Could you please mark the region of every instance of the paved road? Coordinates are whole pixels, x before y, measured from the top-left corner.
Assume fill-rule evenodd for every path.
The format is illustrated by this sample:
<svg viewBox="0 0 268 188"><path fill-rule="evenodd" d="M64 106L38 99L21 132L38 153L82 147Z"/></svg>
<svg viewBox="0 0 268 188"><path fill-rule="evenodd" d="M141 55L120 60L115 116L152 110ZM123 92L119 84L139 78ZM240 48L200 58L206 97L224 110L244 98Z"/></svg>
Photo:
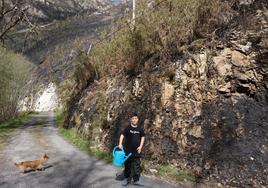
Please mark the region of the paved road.
<svg viewBox="0 0 268 188"><path fill-rule="evenodd" d="M60 137L57 128L54 126L53 113L42 113L37 115L36 115L26 124L13 132L0 151L0 187L3 188L114 188L121 187L120 182L113 180L117 169L114 167L87 155L87 154L79 150ZM45 151L50 157L47 163L45 171L35 172L31 172L21 175L13 163L22 160L39 158ZM159 188L170 188L175 187L163 182L143 177L146 187ZM135 187L137 186L131 185L127 187Z"/></svg>

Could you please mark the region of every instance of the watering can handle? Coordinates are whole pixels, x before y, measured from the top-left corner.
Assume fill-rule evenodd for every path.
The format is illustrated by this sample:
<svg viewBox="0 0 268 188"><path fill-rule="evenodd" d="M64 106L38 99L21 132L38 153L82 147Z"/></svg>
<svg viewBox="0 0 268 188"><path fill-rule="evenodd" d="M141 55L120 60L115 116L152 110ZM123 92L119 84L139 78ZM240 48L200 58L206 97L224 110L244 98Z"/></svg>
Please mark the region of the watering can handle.
<svg viewBox="0 0 268 188"><path fill-rule="evenodd" d="M113 157L115 157L115 153L116 149L118 149L119 148L120 149L118 146L115 146L114 150L113 148ZM124 151L123 147L121 150Z"/></svg>

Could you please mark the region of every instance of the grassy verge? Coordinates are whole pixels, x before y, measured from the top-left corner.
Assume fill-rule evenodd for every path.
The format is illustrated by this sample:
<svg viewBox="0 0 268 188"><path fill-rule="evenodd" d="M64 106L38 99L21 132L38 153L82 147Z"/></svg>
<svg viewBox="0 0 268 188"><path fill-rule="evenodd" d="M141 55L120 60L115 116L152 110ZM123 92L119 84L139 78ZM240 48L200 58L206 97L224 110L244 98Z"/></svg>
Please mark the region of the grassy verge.
<svg viewBox="0 0 268 188"><path fill-rule="evenodd" d="M186 182L190 182L195 183L196 181L195 177L186 171L185 170L181 170L174 166L170 165L160 165L157 170L159 170L158 171L157 175L169 178L174 181L179 181L179 182L183 181Z"/></svg>
<svg viewBox="0 0 268 188"><path fill-rule="evenodd" d="M27 121L31 116L32 115L36 113L34 112L26 112L21 114L17 117L8 121L4 122L0 124L0 143L1 143L9 136L11 132L19 126Z"/></svg>
<svg viewBox="0 0 268 188"><path fill-rule="evenodd" d="M94 156L99 159L106 161L107 163L111 163L112 161L112 157L110 153L107 153L96 148L94 148L94 146L90 140L84 138L80 135L78 134L76 129L75 128L69 129L64 129L63 126L65 114L63 112L59 111L57 111L56 114L56 125L58 126L60 133L65 139L69 141L81 150L82 150L88 153L89 155Z"/></svg>

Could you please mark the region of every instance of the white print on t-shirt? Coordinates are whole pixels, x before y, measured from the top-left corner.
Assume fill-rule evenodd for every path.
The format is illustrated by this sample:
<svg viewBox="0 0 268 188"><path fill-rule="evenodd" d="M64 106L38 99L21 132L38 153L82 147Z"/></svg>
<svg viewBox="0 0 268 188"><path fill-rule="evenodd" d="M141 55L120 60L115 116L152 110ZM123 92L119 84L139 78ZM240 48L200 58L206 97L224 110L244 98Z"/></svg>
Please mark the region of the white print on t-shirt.
<svg viewBox="0 0 268 188"><path fill-rule="evenodd" d="M134 131L130 130L130 133L135 134L139 134L141 132L137 131Z"/></svg>

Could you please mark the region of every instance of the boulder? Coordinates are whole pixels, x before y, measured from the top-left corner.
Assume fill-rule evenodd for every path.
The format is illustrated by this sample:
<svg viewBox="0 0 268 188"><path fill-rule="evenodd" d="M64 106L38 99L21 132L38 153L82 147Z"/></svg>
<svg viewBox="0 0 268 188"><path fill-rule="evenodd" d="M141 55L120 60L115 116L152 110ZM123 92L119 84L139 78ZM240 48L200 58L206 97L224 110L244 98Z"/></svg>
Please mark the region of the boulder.
<svg viewBox="0 0 268 188"><path fill-rule="evenodd" d="M238 67L247 67L251 65L250 61L248 57L242 53L235 50L231 52L231 59L232 64Z"/></svg>
<svg viewBox="0 0 268 188"><path fill-rule="evenodd" d="M218 91L222 93L230 93L231 89L231 84L229 81L228 83L221 85L218 87Z"/></svg>
<svg viewBox="0 0 268 188"><path fill-rule="evenodd" d="M231 70L232 66L230 63L228 63L226 56L220 55L218 56L217 56L213 58L214 66L214 67L219 75L223 77L224 76L230 75L231 74Z"/></svg>
<svg viewBox="0 0 268 188"><path fill-rule="evenodd" d="M162 105L164 106L168 105L168 103L171 99L173 95L174 97L175 90L174 85L167 81L164 81L162 95Z"/></svg>
<svg viewBox="0 0 268 188"><path fill-rule="evenodd" d="M250 80L250 78L247 74L240 72L236 70L234 72L234 77L241 81L246 81Z"/></svg>
<svg viewBox="0 0 268 188"><path fill-rule="evenodd" d="M194 126L193 128L189 130L188 134L193 136L197 138L203 138L202 131L202 130L201 126Z"/></svg>
<svg viewBox="0 0 268 188"><path fill-rule="evenodd" d="M245 45L237 43L238 42L233 42L233 43L235 50L236 50L243 53L247 55L251 53L250 52L252 51L252 44L251 42L247 42Z"/></svg>

